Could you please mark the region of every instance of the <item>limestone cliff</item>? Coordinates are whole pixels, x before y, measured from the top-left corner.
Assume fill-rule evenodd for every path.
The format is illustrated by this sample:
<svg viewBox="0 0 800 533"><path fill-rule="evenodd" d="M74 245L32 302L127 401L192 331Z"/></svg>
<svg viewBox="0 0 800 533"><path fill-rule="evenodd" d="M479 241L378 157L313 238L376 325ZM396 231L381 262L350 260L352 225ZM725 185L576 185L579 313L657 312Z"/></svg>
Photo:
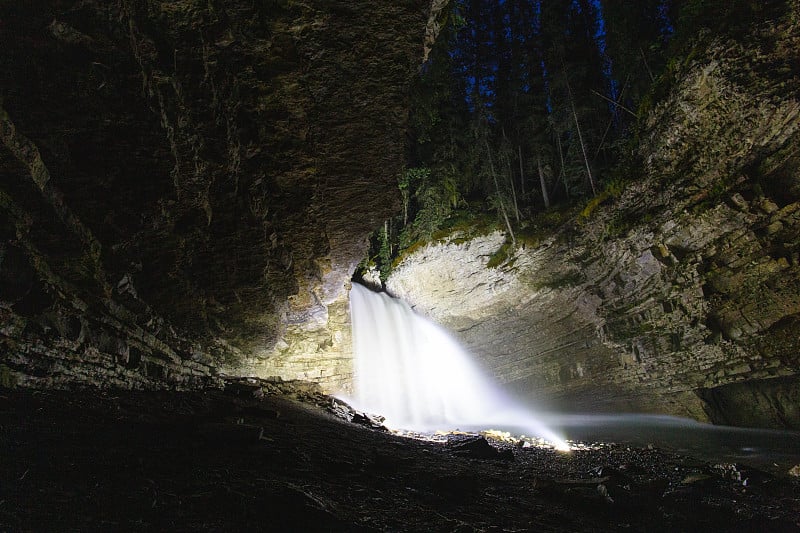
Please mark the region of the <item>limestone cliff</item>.
<svg viewBox="0 0 800 533"><path fill-rule="evenodd" d="M387 289L455 330L502 382L541 401L548 398L567 409L625 409L677 414L726 423L800 428L800 259L800 72L798 61L800 36L797 19L781 25L762 27L736 41L708 41L681 64L674 64L666 98L647 114L638 144L638 166L626 187L595 209L589 208L551 236L540 227L541 241L518 248L503 264L489 269L489 260L505 243L501 233L472 237L461 232L408 254L388 280Z"/></svg>
<svg viewBox="0 0 800 533"><path fill-rule="evenodd" d="M218 371L313 380L329 389L346 388L351 379L346 283L366 251L368 234L400 208L396 179L403 166L408 85L436 34L443 0L361 1L138 0L5 2L0 12L0 385L57 386L75 382L132 387L193 387L215 381ZM497 376L521 392L573 407L659 411L731 423L798 427L800 292L800 102L798 13L785 21L724 42L706 36L684 62L671 63L656 107L644 110L629 182L561 228L533 228L538 235L494 267L503 234L455 235L408 255L388 282L389 289L456 330Z"/></svg>
<svg viewBox="0 0 800 533"><path fill-rule="evenodd" d="M192 385L205 380L219 367L238 373L285 374L312 378L332 387L349 381L349 365L337 365L346 332L345 284L365 250L368 233L398 207L394 182L404 162L403 125L407 114L407 88L437 30L436 15L443 3L412 0L374 3L361 1L123 0L119 2L38 0L30 2L5 2L0 9L0 365L5 381L52 387L75 380L127 386ZM298 354L314 356L311 363L292 358Z"/></svg>

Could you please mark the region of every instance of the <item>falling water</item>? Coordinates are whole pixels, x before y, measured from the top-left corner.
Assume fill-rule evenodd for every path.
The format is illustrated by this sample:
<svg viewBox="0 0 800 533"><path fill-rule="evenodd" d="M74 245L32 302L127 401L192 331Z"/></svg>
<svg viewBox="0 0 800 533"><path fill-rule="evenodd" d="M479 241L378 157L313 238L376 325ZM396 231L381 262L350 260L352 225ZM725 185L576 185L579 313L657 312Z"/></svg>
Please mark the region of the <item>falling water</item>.
<svg viewBox="0 0 800 533"><path fill-rule="evenodd" d="M445 330L415 312L404 302L382 293L376 293L358 284L353 284L350 299L355 367L355 397L352 401L357 408L384 416L389 427L421 431L472 427L495 428L511 426L525 430L549 441L559 449L569 448L562 439L536 419L532 414L519 406L489 381L470 357Z"/></svg>

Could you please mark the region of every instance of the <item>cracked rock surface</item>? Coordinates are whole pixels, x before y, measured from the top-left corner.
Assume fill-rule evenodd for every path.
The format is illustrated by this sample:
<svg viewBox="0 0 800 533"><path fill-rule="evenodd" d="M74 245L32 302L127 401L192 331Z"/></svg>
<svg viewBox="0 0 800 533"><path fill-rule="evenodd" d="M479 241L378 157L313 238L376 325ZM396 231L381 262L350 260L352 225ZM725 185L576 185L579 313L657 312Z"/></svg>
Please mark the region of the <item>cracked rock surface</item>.
<svg viewBox="0 0 800 533"><path fill-rule="evenodd" d="M398 207L395 179L404 162L403 128L408 108L407 88L435 34L439 5L420 0L376 3L344 1L276 2L179 0L67 1L4 2L0 12L0 337L5 373L21 385L54 386L77 380L153 387L213 380L214 368L236 373L291 375L314 379L333 389L349 382L351 371L341 352L349 352L345 284L366 250L368 233Z"/></svg>
<svg viewBox="0 0 800 533"><path fill-rule="evenodd" d="M647 116L639 145L640 174L620 192L587 216L573 214L572 222L558 228L534 227L528 230L538 235L494 268L488 266L491 257L505 246L502 233L475 236L463 231L410 253L392 273L386 288L452 329L498 379L525 396L563 410L643 411L673 414L733 425L800 428L800 239L800 79L796 65L800 31L796 20L760 28L736 41L712 42L679 68L668 96Z"/></svg>

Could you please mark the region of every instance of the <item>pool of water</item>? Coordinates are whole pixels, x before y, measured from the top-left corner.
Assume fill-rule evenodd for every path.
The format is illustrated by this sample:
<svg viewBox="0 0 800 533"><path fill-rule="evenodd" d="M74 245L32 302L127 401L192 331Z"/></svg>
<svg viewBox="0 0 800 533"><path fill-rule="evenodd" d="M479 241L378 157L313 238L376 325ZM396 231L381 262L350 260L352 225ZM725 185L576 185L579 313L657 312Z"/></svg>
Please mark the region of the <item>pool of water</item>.
<svg viewBox="0 0 800 533"><path fill-rule="evenodd" d="M701 423L688 419L669 416L637 414L539 414L539 419L556 433L571 441L616 443L638 447L653 446L711 461L737 462L763 468L785 470L800 463L800 432L718 426Z"/></svg>

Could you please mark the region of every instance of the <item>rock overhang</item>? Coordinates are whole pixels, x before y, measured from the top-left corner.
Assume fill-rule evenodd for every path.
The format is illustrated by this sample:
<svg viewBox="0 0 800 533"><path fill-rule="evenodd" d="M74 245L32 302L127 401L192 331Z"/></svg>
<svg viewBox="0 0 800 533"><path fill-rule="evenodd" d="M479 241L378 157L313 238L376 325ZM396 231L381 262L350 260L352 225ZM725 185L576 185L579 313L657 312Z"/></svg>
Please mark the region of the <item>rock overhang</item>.
<svg viewBox="0 0 800 533"><path fill-rule="evenodd" d="M407 90L430 44L443 3L423 0L383 4L349 1L258 4L247 2L50 2L8 5L2 8L2 179L3 276L13 280L31 279L23 296L45 295L29 310L10 292L0 295L8 321L20 327L4 329L3 343L21 380L31 367L55 368L47 355L33 355L30 346L40 344L58 351L63 327L50 327L79 315L85 325L81 338L69 342L55 370L68 382L72 372L61 368L93 358L102 372L123 376L116 363L133 349L145 353L156 381L167 382L193 360L210 376L217 367L246 371L249 354L274 359L278 341L300 329L317 333L323 347L342 337L325 324L340 319L346 281L366 250L366 235L400 207L393 184L404 163L403 127L408 107Z"/></svg>

